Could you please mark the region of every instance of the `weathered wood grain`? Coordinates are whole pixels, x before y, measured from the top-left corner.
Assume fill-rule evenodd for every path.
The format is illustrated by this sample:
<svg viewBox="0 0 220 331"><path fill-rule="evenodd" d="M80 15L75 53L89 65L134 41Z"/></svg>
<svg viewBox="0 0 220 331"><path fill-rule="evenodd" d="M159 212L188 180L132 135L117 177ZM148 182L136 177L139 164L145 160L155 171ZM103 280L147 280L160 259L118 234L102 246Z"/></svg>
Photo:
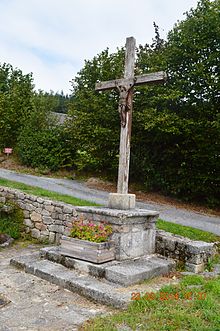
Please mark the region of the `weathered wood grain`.
<svg viewBox="0 0 220 331"><path fill-rule="evenodd" d="M115 247L114 242L111 241L107 242L99 243L91 242L74 238L67 237L63 235L60 241L61 254L67 256L87 261L95 263L101 263L113 260L115 259Z"/></svg>
<svg viewBox="0 0 220 331"><path fill-rule="evenodd" d="M102 91L111 89L116 88L117 85L132 85L134 81L134 86L139 86L145 84L153 84L165 82L167 78L166 73L162 71L158 71L160 72L151 73L143 75L135 76L133 77L135 78L129 78L125 79L125 78L107 81L96 83L95 88L98 91Z"/></svg>
<svg viewBox="0 0 220 331"><path fill-rule="evenodd" d="M127 194L128 192L129 167L130 163L130 152L131 130L132 117L133 97L133 89L130 89L127 98L127 102L130 106L130 110L126 112L126 116L125 127L121 126L120 141L119 165L118 171L118 175L117 192L123 194ZM135 55L135 51L136 43L135 38L131 37L126 39L125 65L124 78L132 80L134 79Z"/></svg>

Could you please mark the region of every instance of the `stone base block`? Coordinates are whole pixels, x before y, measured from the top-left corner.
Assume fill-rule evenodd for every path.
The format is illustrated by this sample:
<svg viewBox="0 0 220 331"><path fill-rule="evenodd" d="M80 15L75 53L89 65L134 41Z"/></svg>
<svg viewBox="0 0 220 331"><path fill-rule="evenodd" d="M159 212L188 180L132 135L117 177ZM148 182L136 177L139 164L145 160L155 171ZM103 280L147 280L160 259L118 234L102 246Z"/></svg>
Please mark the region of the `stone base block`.
<svg viewBox="0 0 220 331"><path fill-rule="evenodd" d="M76 207L76 210L87 219L89 219L98 224L104 220L107 223L112 226L113 232L110 239L115 243L115 258L119 261L137 258L149 254L153 254L155 251L155 236L156 232L155 225L159 215L159 212L143 209L121 210L99 207Z"/></svg>
<svg viewBox="0 0 220 331"><path fill-rule="evenodd" d="M108 208L123 210L135 209L135 202L136 198L135 194L124 194L114 193L110 193L109 195L108 204Z"/></svg>
<svg viewBox="0 0 220 331"><path fill-rule="evenodd" d="M119 284L125 286L136 284L145 280L160 276L166 274L175 269L175 264L174 260L168 259L164 259L160 257L152 255L148 255L150 256L140 258L140 259L129 261L124 261L117 265L111 266L106 267L105 272L105 277L108 281Z"/></svg>
<svg viewBox="0 0 220 331"><path fill-rule="evenodd" d="M167 257L172 258L176 260L183 261L187 270L196 273L203 272L206 264L209 260L211 258L216 254L216 247L214 243L209 243L201 241L196 241L177 235L172 234L161 230L157 230L156 239L156 253L160 254Z"/></svg>

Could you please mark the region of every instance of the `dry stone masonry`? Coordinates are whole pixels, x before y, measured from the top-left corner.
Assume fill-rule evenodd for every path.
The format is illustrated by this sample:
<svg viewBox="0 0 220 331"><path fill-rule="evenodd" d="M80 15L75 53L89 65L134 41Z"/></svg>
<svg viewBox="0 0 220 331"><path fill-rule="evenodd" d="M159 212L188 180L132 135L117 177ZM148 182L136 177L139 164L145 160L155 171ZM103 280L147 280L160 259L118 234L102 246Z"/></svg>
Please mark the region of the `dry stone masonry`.
<svg viewBox="0 0 220 331"><path fill-rule="evenodd" d="M73 219L78 215L74 206L63 203L45 199L35 196L20 192L20 191L3 187L0 187L0 198L3 203L8 199L9 199L17 203L19 207L23 210L24 214L24 222L26 226L27 232L29 232L33 238L44 240L48 240L52 243L59 242L59 239L62 234L68 234L71 227Z"/></svg>
<svg viewBox="0 0 220 331"><path fill-rule="evenodd" d="M187 271L196 273L204 271L204 268L209 259L215 255L216 251L216 247L215 243L209 243L201 241L194 241L187 238L169 233L161 230L157 231L156 238L156 252L161 255L167 257L175 259L175 260L184 262Z"/></svg>
<svg viewBox="0 0 220 331"><path fill-rule="evenodd" d="M103 220L112 225L113 232L112 239L116 244L116 260L124 260L139 257L147 254L151 254L155 252L155 239L156 233L155 224L159 215L156 211L140 210L136 209L131 211L126 211L112 210L108 208L94 207L78 207L55 201L49 200L34 196L12 189L0 187L0 197L10 199L16 202L24 212L24 222L29 233L35 238L42 240L48 239L50 243L59 243L61 235L68 235L73 222L83 216L86 219L92 220L95 223L100 224Z"/></svg>
<svg viewBox="0 0 220 331"><path fill-rule="evenodd" d="M132 210L124 211L113 209L97 207L79 207L70 205L60 202L54 201L31 195L12 189L0 186L0 202L5 204L6 200L11 200L17 203L24 213L24 221L27 231L34 238L42 240L47 240L52 243L59 243L61 235L68 235L73 221L79 219L83 216L84 218L89 219L98 224L104 220L112 226L113 230L112 239L115 243L116 249L116 260L120 261L138 258L145 255L157 253L163 256L184 262L187 270L194 272L202 272L206 263L216 252L214 243L207 243L199 241L195 241L163 231L156 231L155 225L158 217L158 213L153 211L141 210L136 209Z"/></svg>

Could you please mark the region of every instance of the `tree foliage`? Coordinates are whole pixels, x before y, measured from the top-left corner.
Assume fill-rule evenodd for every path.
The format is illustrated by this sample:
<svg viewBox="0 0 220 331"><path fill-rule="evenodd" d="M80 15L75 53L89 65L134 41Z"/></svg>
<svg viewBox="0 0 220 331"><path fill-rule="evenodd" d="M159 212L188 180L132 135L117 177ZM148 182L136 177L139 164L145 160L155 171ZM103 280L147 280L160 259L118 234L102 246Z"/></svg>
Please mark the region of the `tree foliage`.
<svg viewBox="0 0 220 331"><path fill-rule="evenodd" d="M33 95L35 96L33 97L38 98L39 95L41 100L41 105L43 102L48 111L60 113L67 113L68 109L69 99L70 101L70 96L68 95L64 95L63 91L60 92L62 93L55 93L51 90L50 92L45 92L41 90L38 91L38 92Z"/></svg>
<svg viewBox="0 0 220 331"><path fill-rule="evenodd" d="M142 74L159 70L165 70L168 74L168 82L163 86L146 86L137 89L134 100L134 105L131 159L131 179L143 181L148 189L155 189L187 199L203 201L214 205L218 203L217 195L219 184L219 144L220 140L219 121L219 87L220 4L219 0L212 1L206 0L200 0L196 9L190 10L183 21L177 23L169 34L166 42L160 38L158 27L155 23L155 37L151 45L139 46L137 50L138 56L136 68L136 74ZM72 120L69 124L69 129L71 133L71 142L76 150L77 155L76 162L79 167L108 173L115 176L118 162L119 131L120 127L117 111L118 96L115 91L100 93L94 91L95 82L118 78L123 75L123 68L124 50L120 49L112 55L107 49L90 61L86 61L84 67L73 81L73 98L71 114Z"/></svg>
<svg viewBox="0 0 220 331"><path fill-rule="evenodd" d="M5 64L0 65L0 133L0 148L8 146L12 147L15 146L20 130L27 119L32 109L32 94L33 90L32 75L30 74L24 75L21 70L15 69L9 64Z"/></svg>
<svg viewBox="0 0 220 331"><path fill-rule="evenodd" d="M104 94L100 94L94 90L95 83L99 80L104 80L113 79L122 75L122 66L124 55L124 50L120 49L115 54L110 54L108 49L107 49L90 61L86 61L84 67L72 82L73 88L73 100L70 111L68 115L73 119L68 122L68 131L73 148L76 150L76 156L74 161L78 168L93 171L104 171L110 173L115 173L117 165L119 126L117 111L117 95L114 91Z"/></svg>
<svg viewBox="0 0 220 331"><path fill-rule="evenodd" d="M43 92L34 93L33 102L33 109L28 120L23 127L18 138L17 149L18 155L23 163L29 166L39 168L43 170L56 170L62 167L68 166L70 165L71 153L68 148L66 133L65 129L56 119L51 112L47 101Z"/></svg>

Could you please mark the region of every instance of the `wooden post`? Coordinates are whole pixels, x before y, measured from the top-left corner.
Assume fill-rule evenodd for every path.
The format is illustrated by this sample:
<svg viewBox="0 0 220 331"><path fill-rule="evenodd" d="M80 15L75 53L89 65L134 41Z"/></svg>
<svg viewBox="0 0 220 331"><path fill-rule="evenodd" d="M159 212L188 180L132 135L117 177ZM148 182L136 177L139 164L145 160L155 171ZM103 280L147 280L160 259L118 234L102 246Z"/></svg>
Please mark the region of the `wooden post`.
<svg viewBox="0 0 220 331"><path fill-rule="evenodd" d="M132 118L133 88L128 91L127 101L130 106L129 111L126 111L126 119L125 126L121 127L120 140L119 166L118 173L118 179L117 192L121 194L127 194L128 192L129 171L130 159L130 150ZM134 79L135 54L136 40L132 37L126 39L126 45L125 64L124 79Z"/></svg>

